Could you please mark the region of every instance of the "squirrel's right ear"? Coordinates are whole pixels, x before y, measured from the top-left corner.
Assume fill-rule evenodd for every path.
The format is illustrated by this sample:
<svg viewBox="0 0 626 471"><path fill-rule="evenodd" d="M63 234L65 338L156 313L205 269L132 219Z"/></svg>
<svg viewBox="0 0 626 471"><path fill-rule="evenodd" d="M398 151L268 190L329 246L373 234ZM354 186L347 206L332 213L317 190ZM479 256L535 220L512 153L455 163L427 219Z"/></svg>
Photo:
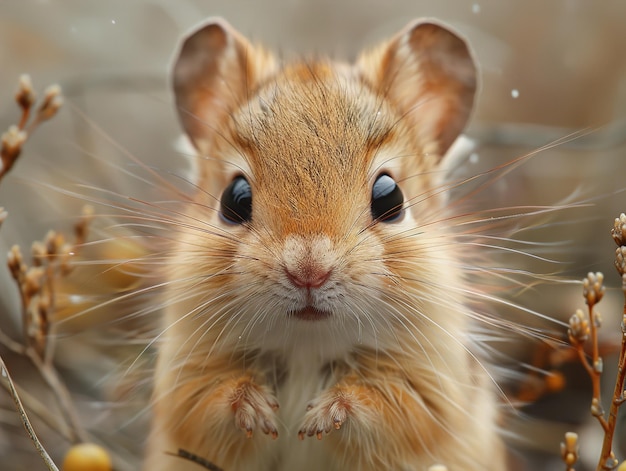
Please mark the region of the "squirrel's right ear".
<svg viewBox="0 0 626 471"><path fill-rule="evenodd" d="M442 157L466 125L472 108L477 86L477 72L473 57L464 39L446 27L432 20L419 20L410 24L390 41L362 55L356 63L363 77L376 89L399 108L401 115L411 122L429 153Z"/></svg>
<svg viewBox="0 0 626 471"><path fill-rule="evenodd" d="M174 64L172 79L176 105L183 128L197 149L203 150L207 141L216 128L220 120L224 119L236 107L244 102L250 90L255 88L261 78L269 74L275 67L275 60L265 51L252 45L223 19L217 18L210 20L201 27L190 34L183 42Z"/></svg>

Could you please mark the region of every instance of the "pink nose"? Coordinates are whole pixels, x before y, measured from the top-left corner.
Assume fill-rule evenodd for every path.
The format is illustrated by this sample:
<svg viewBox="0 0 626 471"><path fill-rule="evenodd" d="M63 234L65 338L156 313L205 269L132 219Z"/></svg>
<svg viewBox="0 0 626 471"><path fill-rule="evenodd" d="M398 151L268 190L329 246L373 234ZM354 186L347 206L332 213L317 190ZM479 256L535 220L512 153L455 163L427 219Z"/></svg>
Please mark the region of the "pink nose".
<svg viewBox="0 0 626 471"><path fill-rule="evenodd" d="M292 272L285 268L285 273L289 280L295 287L308 289L321 287L329 279L331 274L330 270L325 270L313 267L304 267L306 268L300 269L296 272Z"/></svg>

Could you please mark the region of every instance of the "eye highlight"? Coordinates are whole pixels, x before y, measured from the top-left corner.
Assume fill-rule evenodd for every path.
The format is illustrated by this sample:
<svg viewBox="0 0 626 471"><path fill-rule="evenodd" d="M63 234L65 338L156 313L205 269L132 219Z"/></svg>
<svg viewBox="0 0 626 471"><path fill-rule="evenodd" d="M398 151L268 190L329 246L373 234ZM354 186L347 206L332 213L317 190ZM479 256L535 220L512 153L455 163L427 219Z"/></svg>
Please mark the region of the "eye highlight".
<svg viewBox="0 0 626 471"><path fill-rule="evenodd" d="M403 214L403 209L404 197L400 188L392 177L385 173L377 177L372 187L371 206L371 212L374 219L383 222L392 222L398 219Z"/></svg>
<svg viewBox="0 0 626 471"><path fill-rule="evenodd" d="M251 221L252 209L252 193L250 183L242 176L238 176L226 187L221 196L220 207L221 216L228 222L236 224L240 224Z"/></svg>

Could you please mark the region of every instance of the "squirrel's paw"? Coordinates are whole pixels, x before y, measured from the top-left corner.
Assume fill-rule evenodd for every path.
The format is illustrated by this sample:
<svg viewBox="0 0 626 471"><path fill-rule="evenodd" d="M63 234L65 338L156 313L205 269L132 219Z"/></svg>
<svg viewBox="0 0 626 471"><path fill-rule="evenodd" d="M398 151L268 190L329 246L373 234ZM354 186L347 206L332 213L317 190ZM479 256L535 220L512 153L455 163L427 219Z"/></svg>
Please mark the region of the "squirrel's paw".
<svg viewBox="0 0 626 471"><path fill-rule="evenodd" d="M254 431L258 429L275 439L279 435L274 421L275 417L275 412L278 408L278 402L272 393L269 388L247 380L238 384L233 390L231 397L231 406L234 413L236 426L246 433L247 438L252 437Z"/></svg>
<svg viewBox="0 0 626 471"><path fill-rule="evenodd" d="M315 436L320 440L325 432L327 434L334 429L339 430L352 413L356 405L356 399L352 394L339 390L324 394L319 398L309 404L303 423L298 433L298 437L303 440L305 436L311 437Z"/></svg>

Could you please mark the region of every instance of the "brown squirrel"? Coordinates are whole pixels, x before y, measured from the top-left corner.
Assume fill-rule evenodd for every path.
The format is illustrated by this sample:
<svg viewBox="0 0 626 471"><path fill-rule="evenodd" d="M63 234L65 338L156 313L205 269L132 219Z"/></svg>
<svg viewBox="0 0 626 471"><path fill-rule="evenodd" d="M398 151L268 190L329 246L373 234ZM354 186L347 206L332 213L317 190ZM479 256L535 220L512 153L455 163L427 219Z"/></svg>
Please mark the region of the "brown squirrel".
<svg viewBox="0 0 626 471"><path fill-rule="evenodd" d="M466 124L472 109L477 83L475 62L464 40L431 19L413 22L389 41L360 55L353 65L322 59L282 62L263 49L251 43L221 19L212 19L184 40L173 69L173 83L180 120L198 155L197 191L178 222L184 233L172 246L154 395L154 418L144 470L199 470L198 464L171 455L183 450L227 471L385 470L424 471L440 463L452 471L505 470L505 455L497 429L497 408L492 381L473 349L469 334L472 316L459 285L464 275L461 250L449 242L452 229L446 219L445 155Z"/></svg>

